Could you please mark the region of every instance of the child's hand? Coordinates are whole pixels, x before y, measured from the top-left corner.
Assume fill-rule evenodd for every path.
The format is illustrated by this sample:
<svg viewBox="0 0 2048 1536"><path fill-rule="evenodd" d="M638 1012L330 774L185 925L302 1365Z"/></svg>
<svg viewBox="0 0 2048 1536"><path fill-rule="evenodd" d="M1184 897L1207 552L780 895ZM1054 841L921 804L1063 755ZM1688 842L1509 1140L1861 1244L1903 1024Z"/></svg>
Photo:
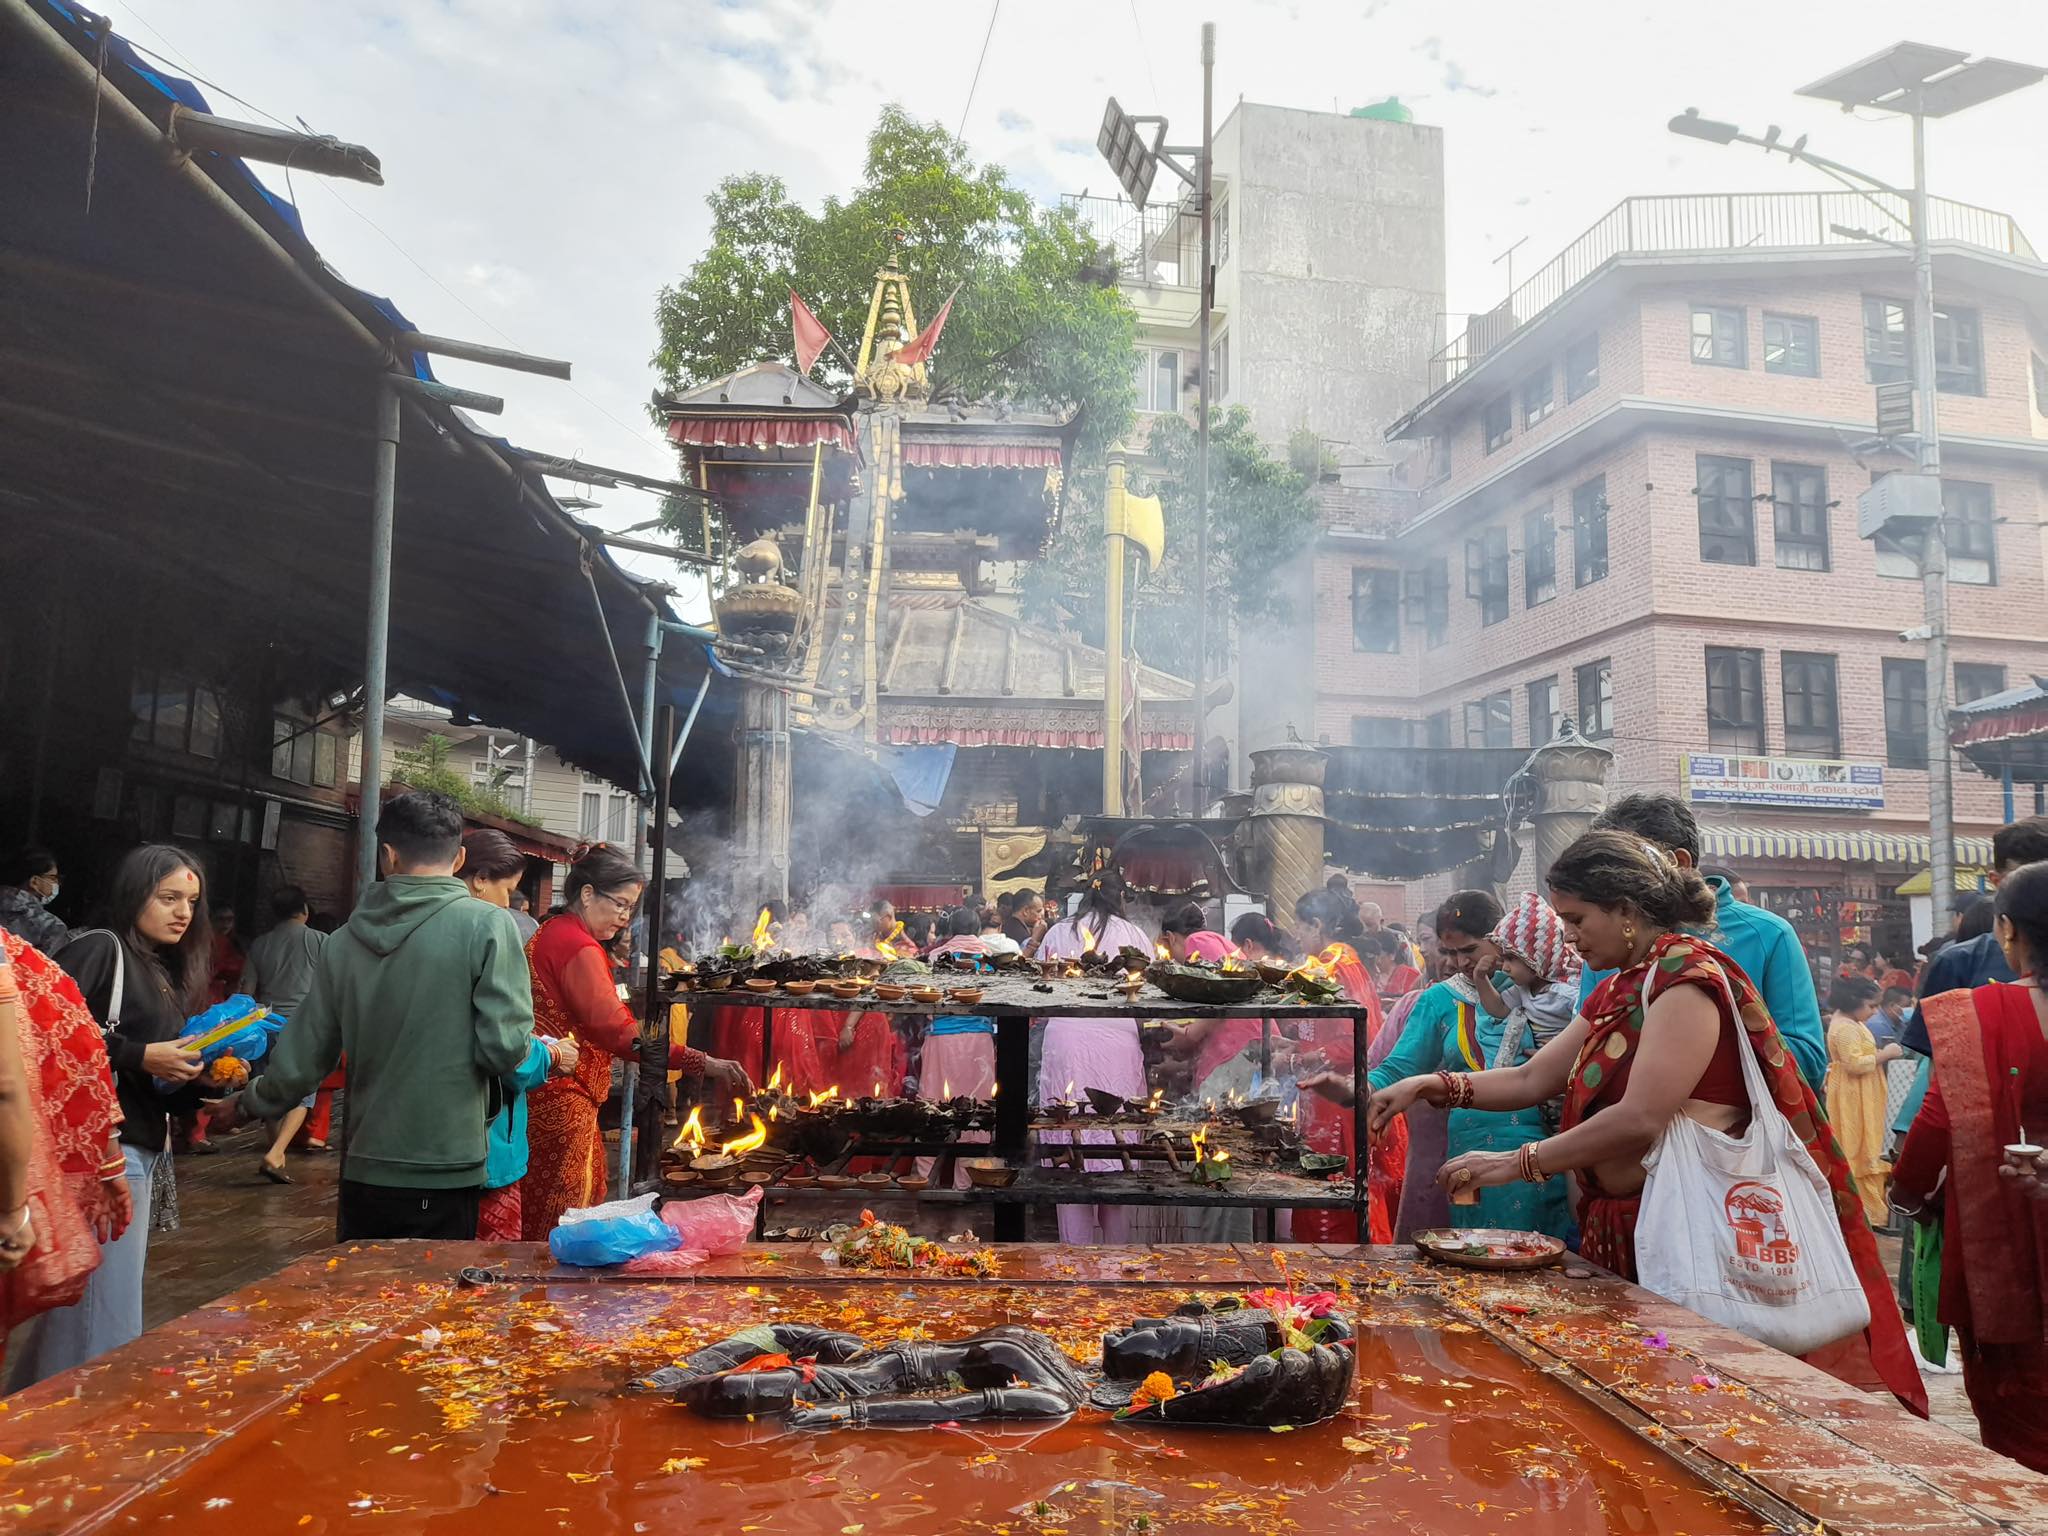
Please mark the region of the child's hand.
<svg viewBox="0 0 2048 1536"><path fill-rule="evenodd" d="M1474 952L1475 975L1489 978L1502 969L1503 963L1502 953L1498 945L1488 938L1480 940Z"/></svg>

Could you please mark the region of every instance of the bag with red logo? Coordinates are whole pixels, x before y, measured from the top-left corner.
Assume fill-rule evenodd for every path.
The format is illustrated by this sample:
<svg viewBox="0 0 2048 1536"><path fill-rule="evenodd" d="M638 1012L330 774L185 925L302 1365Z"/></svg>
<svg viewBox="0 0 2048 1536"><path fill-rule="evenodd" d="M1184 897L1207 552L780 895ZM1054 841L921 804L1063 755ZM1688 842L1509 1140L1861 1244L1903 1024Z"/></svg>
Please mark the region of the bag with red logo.
<svg viewBox="0 0 2048 1536"><path fill-rule="evenodd" d="M1782 1351L1803 1355L1870 1326L1870 1305L1849 1253L1828 1183L1767 1089L1753 1049L1745 1039L1737 1049L1753 1114L1743 1135L1730 1137L1679 1112L1643 1159L1647 1175L1635 1231L1638 1280L1642 1287Z"/></svg>

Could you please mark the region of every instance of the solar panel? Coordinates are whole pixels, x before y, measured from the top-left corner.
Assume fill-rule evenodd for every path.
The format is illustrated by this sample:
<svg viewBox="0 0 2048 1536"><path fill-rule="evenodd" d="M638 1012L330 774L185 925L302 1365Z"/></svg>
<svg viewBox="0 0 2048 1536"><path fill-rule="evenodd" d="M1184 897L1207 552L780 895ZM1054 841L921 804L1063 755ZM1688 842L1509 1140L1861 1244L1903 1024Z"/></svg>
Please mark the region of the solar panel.
<svg viewBox="0 0 2048 1536"><path fill-rule="evenodd" d="M1108 100L1098 139L1098 148L1126 194L1138 209L1144 209L1156 177L1158 162L1152 147L1146 143L1140 126L1113 96Z"/></svg>

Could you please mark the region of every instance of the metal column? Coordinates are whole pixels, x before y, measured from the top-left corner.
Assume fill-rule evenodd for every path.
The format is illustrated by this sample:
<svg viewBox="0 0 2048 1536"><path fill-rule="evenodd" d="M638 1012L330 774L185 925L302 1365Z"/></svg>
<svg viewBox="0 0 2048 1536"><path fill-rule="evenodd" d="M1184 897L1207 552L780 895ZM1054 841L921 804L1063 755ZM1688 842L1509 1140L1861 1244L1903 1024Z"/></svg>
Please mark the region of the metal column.
<svg viewBox="0 0 2048 1536"><path fill-rule="evenodd" d="M1202 147L1198 172L1200 215L1199 256L1200 299L1198 329L1198 442L1195 579L1193 583L1195 606L1194 709L1193 753L1191 767L1191 816L1199 820L1206 808L1207 668L1207 633L1211 404L1211 362L1214 273L1212 262L1213 74L1215 59L1215 24L1205 22L1201 29L1203 96Z"/></svg>
<svg viewBox="0 0 2048 1536"><path fill-rule="evenodd" d="M1921 563L1927 654L1926 700L1931 852L1931 919L1937 936L1949 930L1955 895L1953 763L1948 731L1949 653L1946 613L1947 562L1944 507L1942 514L1927 523ZM1911 196L1915 289L1913 357L1920 431L1919 471L1938 486L1941 466L1934 333L1934 280L1926 185L1924 116L1917 110L1912 114L1913 183Z"/></svg>
<svg viewBox="0 0 2048 1536"><path fill-rule="evenodd" d="M379 380L376 401L376 427L364 679L365 710L361 744L356 895L359 901L377 879L379 854L378 831L383 781L383 750L395 511L395 486L400 427L400 395L388 381Z"/></svg>

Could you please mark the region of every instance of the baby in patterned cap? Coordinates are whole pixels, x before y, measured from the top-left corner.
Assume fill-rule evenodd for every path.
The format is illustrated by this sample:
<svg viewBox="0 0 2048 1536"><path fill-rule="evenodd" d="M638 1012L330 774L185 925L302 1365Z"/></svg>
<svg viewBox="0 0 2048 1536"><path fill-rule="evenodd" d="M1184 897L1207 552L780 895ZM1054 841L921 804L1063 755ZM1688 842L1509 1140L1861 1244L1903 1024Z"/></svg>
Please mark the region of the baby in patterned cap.
<svg viewBox="0 0 2048 1536"><path fill-rule="evenodd" d="M1537 893L1529 892L1511 907L1480 949L1473 975L1482 1006L1492 1015L1512 1021L1503 1042L1506 1065L1525 1058L1521 1052L1539 1049L1569 1024L1577 1009L1580 960L1554 910ZM1497 985L1493 975L1502 970L1511 980L1505 988ZM1526 1031L1511 1026L1516 1014L1524 1020Z"/></svg>

